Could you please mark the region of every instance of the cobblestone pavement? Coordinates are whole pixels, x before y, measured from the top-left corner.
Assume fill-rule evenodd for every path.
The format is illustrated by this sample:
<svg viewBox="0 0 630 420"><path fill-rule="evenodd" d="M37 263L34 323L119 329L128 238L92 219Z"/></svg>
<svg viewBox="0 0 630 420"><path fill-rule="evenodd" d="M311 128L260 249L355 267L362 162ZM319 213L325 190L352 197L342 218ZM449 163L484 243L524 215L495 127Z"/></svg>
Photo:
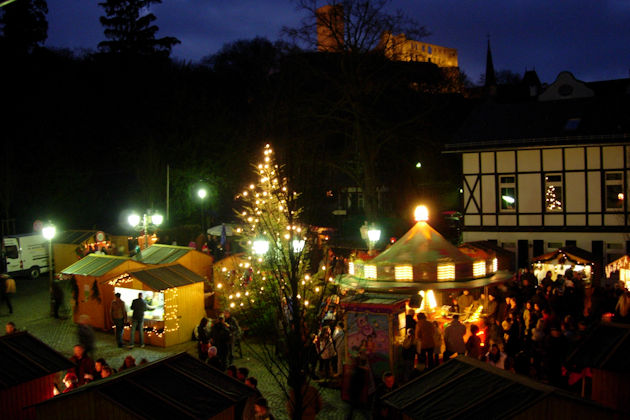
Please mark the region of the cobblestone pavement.
<svg viewBox="0 0 630 420"><path fill-rule="evenodd" d="M72 348L77 341L77 327L69 316L71 310L67 306L61 311L66 313L65 319L56 319L50 316L50 304L48 292L48 277L43 277L38 279L16 278L17 292L12 299L14 313L10 316L4 302L0 303L0 323L4 324L9 321L15 322L18 329L27 331L64 355L71 356ZM143 358L152 361L177 353L186 352L196 356L196 346L193 341L166 348L148 346L144 348L137 347L131 350L117 347L113 333L95 331L95 345L94 358L104 358L114 368L121 366L124 358L131 353L138 363ZM238 367L244 366L250 368L250 375L258 378L258 386L264 397L268 399L274 416L280 420L287 419L286 408L286 398L270 373L255 359L250 347L243 343L243 358L236 358L233 363ZM341 400L339 390L314 384L319 389L324 401L324 406L317 419L341 420L346 418L349 406ZM370 417L358 413L353 418L362 420ZM68 299L68 292L66 292L66 302Z"/></svg>

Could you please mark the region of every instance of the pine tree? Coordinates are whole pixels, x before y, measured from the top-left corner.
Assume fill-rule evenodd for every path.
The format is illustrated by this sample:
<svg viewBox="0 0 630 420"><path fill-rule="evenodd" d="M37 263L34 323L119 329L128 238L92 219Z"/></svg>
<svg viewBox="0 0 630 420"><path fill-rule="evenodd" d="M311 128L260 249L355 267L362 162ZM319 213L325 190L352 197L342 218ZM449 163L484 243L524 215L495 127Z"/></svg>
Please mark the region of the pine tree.
<svg viewBox="0 0 630 420"><path fill-rule="evenodd" d="M105 27L104 34L108 40L100 42L98 48L105 52L132 56L137 55L151 56L155 55L168 57L173 46L180 43L178 39L171 37L156 38L156 34L159 28L152 23L156 20L155 14L147 12L151 4L160 4L162 0L107 0L99 5L105 9L106 16L99 17L101 24Z"/></svg>
<svg viewBox="0 0 630 420"><path fill-rule="evenodd" d="M13 53L23 54L30 53L36 47L42 45L47 38L48 23L46 17L48 10L47 4L45 0L21 0L8 4L2 8L2 14L0 18L0 25L2 28L2 46L6 49Z"/></svg>
<svg viewBox="0 0 630 420"><path fill-rule="evenodd" d="M215 287L223 295L225 306L236 312L238 316L260 340L260 345L252 347L256 358L261 361L293 404L292 410L294 419L301 418L303 403L302 398L302 387L308 380L311 338L309 334L317 332L323 315L321 311L331 283L330 272L325 259L319 267L311 267L312 252L317 246L316 240L309 228L300 222L301 210L298 205L299 194L290 190L287 179L282 174L283 168L275 163L270 145L266 145L262 162L254 167L258 182L250 184L238 197L244 205L238 214L242 224L240 231L244 247L249 250L246 263L240 273L227 272L215 279ZM289 397L291 388L297 396L293 401Z"/></svg>

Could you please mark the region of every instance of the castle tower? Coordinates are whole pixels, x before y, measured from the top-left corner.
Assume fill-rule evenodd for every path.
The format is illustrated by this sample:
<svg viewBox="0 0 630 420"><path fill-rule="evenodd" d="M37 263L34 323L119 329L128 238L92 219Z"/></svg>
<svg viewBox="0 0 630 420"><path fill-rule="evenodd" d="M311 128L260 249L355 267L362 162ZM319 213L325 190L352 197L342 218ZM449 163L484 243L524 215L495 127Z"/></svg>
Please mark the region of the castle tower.
<svg viewBox="0 0 630 420"><path fill-rule="evenodd" d="M344 18L342 5L325 5L316 10L317 22L317 47L319 52L338 52L343 48L344 38Z"/></svg>

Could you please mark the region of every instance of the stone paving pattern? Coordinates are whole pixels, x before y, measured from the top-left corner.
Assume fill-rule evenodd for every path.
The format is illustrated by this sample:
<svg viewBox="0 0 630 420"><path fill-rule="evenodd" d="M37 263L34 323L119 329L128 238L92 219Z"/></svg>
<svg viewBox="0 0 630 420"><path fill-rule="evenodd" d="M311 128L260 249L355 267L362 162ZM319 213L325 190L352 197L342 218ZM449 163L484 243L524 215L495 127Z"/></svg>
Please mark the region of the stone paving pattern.
<svg viewBox="0 0 630 420"><path fill-rule="evenodd" d="M62 319L56 319L50 316L50 302L48 292L48 278L44 276L38 279L16 278L17 292L12 298L14 313L10 316L5 302L0 302L0 322L2 326L2 334L4 334L4 324L9 321L14 321L18 329L27 331L62 354L70 357L77 340L77 327L70 317L69 292L65 290L65 306L60 312L65 315ZM94 359L103 357L112 367L118 369L127 355L132 354L138 364L141 359L145 358L149 361L154 361L169 355L185 352L197 356L196 343L191 341L166 348L147 346L143 348L135 347L134 349L120 348L116 347L114 334L95 331L95 342ZM287 419L286 406L286 398L272 376L261 363L254 359L252 349L243 343L243 359L234 359L234 364L238 367L244 366L250 368L250 375L258 379L258 386L264 397L268 399L273 415L280 420ZM319 390L324 401L324 406L317 419L345 419L349 411L349 406L340 399L340 390L326 387L313 383ZM353 419L368 419L367 413L355 413Z"/></svg>

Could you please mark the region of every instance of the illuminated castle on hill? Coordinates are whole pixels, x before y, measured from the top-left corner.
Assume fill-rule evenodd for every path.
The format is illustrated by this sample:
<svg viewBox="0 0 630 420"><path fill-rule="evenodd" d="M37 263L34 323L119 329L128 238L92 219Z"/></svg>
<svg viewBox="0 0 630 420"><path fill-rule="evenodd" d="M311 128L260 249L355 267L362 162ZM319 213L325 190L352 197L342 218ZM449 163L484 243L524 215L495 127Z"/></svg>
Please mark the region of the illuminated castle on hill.
<svg viewBox="0 0 630 420"><path fill-rule="evenodd" d="M384 32L378 48L384 48L385 54L388 58L395 61L424 62L434 63L439 67L458 67L457 49L445 47L409 39L403 34L394 35L389 32ZM344 37L344 13L341 5L327 5L317 9L317 38L318 52L336 52L343 49Z"/></svg>

